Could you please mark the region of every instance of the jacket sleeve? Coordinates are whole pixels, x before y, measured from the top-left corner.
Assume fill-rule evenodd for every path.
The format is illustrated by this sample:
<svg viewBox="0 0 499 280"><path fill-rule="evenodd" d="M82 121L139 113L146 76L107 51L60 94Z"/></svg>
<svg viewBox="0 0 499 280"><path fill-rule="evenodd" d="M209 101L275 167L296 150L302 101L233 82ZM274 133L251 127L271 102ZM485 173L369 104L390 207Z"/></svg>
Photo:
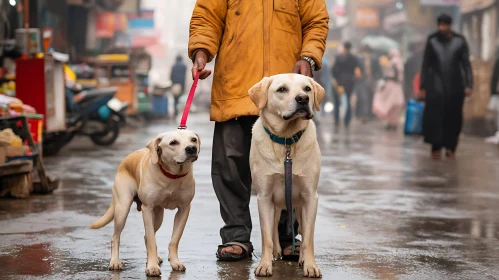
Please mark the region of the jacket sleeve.
<svg viewBox="0 0 499 280"><path fill-rule="evenodd" d="M327 34L328 34L329 24L328 26L329 17L325 2L324 0L301 0L300 15L302 30L303 41L302 45L301 56L306 56L312 58L316 64L316 70L319 70L322 66L322 57L325 51Z"/></svg>
<svg viewBox="0 0 499 280"><path fill-rule="evenodd" d="M422 65L420 77L420 89L422 90L426 90L428 86L427 83L428 77L430 74L430 69L431 53L430 38L428 38L424 52Z"/></svg>
<svg viewBox="0 0 499 280"><path fill-rule="evenodd" d="M208 55L208 62L214 58L218 51L225 25L225 21L227 10L227 0L197 0L190 23L189 34L188 52L189 58L193 59L194 52L199 49L203 49L207 51Z"/></svg>
<svg viewBox="0 0 499 280"><path fill-rule="evenodd" d="M466 87L472 89L473 87L473 73L471 65L468 45L466 41L467 40L465 40L462 53L461 64L463 68L465 77L466 85Z"/></svg>
<svg viewBox="0 0 499 280"><path fill-rule="evenodd" d="M497 91L498 87L499 79L499 60L498 58L495 62L491 80L491 95L499 94Z"/></svg>

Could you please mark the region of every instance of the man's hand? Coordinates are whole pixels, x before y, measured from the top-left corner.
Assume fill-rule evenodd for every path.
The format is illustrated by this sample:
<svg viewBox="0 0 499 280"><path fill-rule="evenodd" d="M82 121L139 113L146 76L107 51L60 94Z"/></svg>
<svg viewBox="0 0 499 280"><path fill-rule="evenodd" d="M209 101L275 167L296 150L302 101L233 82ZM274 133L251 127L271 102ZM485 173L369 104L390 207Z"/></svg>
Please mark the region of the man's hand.
<svg viewBox="0 0 499 280"><path fill-rule="evenodd" d="M465 91L465 95L466 97L470 97L472 94L472 90L470 88L466 88Z"/></svg>
<svg viewBox="0 0 499 280"><path fill-rule="evenodd" d="M310 63L305 60L299 60L295 65L293 71L291 72L295 73L311 77L313 77Z"/></svg>
<svg viewBox="0 0 499 280"><path fill-rule="evenodd" d="M201 50L196 51L195 55L194 62L192 69L192 75L193 79L194 79L197 73L201 71L200 78L201 79L205 79L211 74L211 70L205 69L206 63L207 65L208 56L205 50L199 49Z"/></svg>

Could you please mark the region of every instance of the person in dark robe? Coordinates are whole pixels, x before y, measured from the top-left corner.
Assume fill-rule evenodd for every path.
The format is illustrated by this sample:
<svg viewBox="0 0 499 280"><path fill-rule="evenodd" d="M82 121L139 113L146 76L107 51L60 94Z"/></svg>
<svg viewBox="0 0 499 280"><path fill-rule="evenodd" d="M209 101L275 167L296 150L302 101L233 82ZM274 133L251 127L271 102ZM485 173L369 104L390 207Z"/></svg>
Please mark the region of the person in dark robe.
<svg viewBox="0 0 499 280"><path fill-rule="evenodd" d="M432 158L441 159L441 151L445 148L447 157L454 158L463 123L463 106L465 97L471 95L473 86L473 75L469 55L468 45L465 38L451 30L452 19L449 15L443 14L437 18L438 32L430 35L427 41L424 53L421 76L420 95L426 102L423 120L423 129L424 141L432 145Z"/></svg>

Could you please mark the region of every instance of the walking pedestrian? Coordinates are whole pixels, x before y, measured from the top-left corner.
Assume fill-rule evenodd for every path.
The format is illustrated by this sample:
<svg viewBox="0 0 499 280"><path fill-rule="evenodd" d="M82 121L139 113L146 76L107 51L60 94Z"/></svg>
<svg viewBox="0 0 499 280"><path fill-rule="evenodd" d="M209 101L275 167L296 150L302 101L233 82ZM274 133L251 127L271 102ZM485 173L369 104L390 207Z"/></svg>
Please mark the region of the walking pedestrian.
<svg viewBox="0 0 499 280"><path fill-rule="evenodd" d="M320 106L321 110L320 114L322 117L325 113L324 107L326 102L327 102L332 95L332 78L330 74L330 67L331 69L328 59L324 56L323 55L322 62L322 68L319 70L314 72L314 78L325 90L325 96Z"/></svg>
<svg viewBox="0 0 499 280"><path fill-rule="evenodd" d="M202 80L211 74L210 70L205 69L205 65L216 56L212 92L210 116L215 125L212 153L212 181L220 206L220 212L225 224L220 231L222 242L216 254L219 261L237 261L250 257L254 249L250 240L252 225L249 207L251 192L251 179L249 159L252 126L258 117L259 111L248 95L248 90L265 76L292 72L312 77L312 71L320 69L328 30L328 12L324 1L301 0L299 6L297 1L284 1L278 6L272 1L197 0L191 20L188 53L194 64L192 70L193 77L199 73ZM296 255L291 252L291 243L294 237L287 230L287 212L283 211L279 225L279 237L283 253L283 258L292 257L297 260Z"/></svg>
<svg viewBox="0 0 499 280"><path fill-rule="evenodd" d="M495 111L497 115L497 126L498 128L496 133L492 136L487 138L486 141L488 143L495 144L499 144L499 50L496 55L496 59L494 65L491 81L491 95L489 103L489 110Z"/></svg>
<svg viewBox="0 0 499 280"><path fill-rule="evenodd" d="M389 53L389 60L384 79L384 84L375 94L373 104L373 113L386 122L386 129L391 130L396 130L404 107L403 79L404 75L404 70L402 58L399 50L393 48Z"/></svg>
<svg viewBox="0 0 499 280"><path fill-rule="evenodd" d="M414 43L412 47L412 53L405 63L404 68L404 88L405 98L408 99L416 97L419 93L419 86L420 82L418 81L420 78L421 68L423 59L424 43ZM415 89L415 84L417 81L417 86Z"/></svg>
<svg viewBox="0 0 499 280"><path fill-rule="evenodd" d="M335 125L339 125L340 119L340 111L342 94L346 95L347 104L346 113L344 120L345 126L348 127L350 123L352 115L350 101L352 92L353 92L356 76L355 72L360 66L357 57L351 53L352 45L350 42L345 42L343 46L343 52L336 57L332 72L337 85L337 89L334 94L334 111Z"/></svg>
<svg viewBox="0 0 499 280"><path fill-rule="evenodd" d="M357 95L357 99L356 116L364 122L368 121L372 115L372 106L373 98L375 87L377 81L382 78L382 70L378 59L374 55L369 45L365 45L362 47L362 51L359 57L359 62L361 69L362 77L358 79L355 87L355 91Z"/></svg>
<svg viewBox="0 0 499 280"><path fill-rule="evenodd" d="M187 67L183 60L182 55L177 55L175 64L172 67L171 71L172 91L174 99L174 116L176 117L179 111L178 106L179 100L184 93L185 87L186 73Z"/></svg>
<svg viewBox="0 0 499 280"><path fill-rule="evenodd" d="M433 159L440 159L442 149L446 150L447 157L454 158L463 122L463 107L465 96L471 96L473 84L473 75L469 55L468 45L465 38L451 30L452 17L443 13L437 20L439 31L429 36L425 48L422 67L420 96L426 100L423 122L424 141L432 145L431 154Z"/></svg>

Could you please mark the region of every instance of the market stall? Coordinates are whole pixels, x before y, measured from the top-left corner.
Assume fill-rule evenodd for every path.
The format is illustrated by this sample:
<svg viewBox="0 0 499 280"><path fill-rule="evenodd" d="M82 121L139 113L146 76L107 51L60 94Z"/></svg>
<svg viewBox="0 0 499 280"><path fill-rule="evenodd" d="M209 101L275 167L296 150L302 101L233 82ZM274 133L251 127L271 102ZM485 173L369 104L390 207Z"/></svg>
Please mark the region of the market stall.
<svg viewBox="0 0 499 280"><path fill-rule="evenodd" d="M115 96L119 101L129 103L128 114L133 114L137 112L138 103L137 94L137 89L135 83L135 76L133 68L130 63L129 56L121 54L112 54L110 55L100 55L95 58L89 59L87 60L87 64L94 68L94 78L90 79L78 79L77 83L87 87L106 88L113 87L117 88L117 92Z"/></svg>
<svg viewBox="0 0 499 280"><path fill-rule="evenodd" d="M42 120L42 116L34 114L26 115L11 116L9 112L2 110L0 118L0 197L8 196L18 198L26 198L32 193L49 193L58 187L58 180L51 179L46 175L41 155L41 146L39 145L41 140Z"/></svg>

